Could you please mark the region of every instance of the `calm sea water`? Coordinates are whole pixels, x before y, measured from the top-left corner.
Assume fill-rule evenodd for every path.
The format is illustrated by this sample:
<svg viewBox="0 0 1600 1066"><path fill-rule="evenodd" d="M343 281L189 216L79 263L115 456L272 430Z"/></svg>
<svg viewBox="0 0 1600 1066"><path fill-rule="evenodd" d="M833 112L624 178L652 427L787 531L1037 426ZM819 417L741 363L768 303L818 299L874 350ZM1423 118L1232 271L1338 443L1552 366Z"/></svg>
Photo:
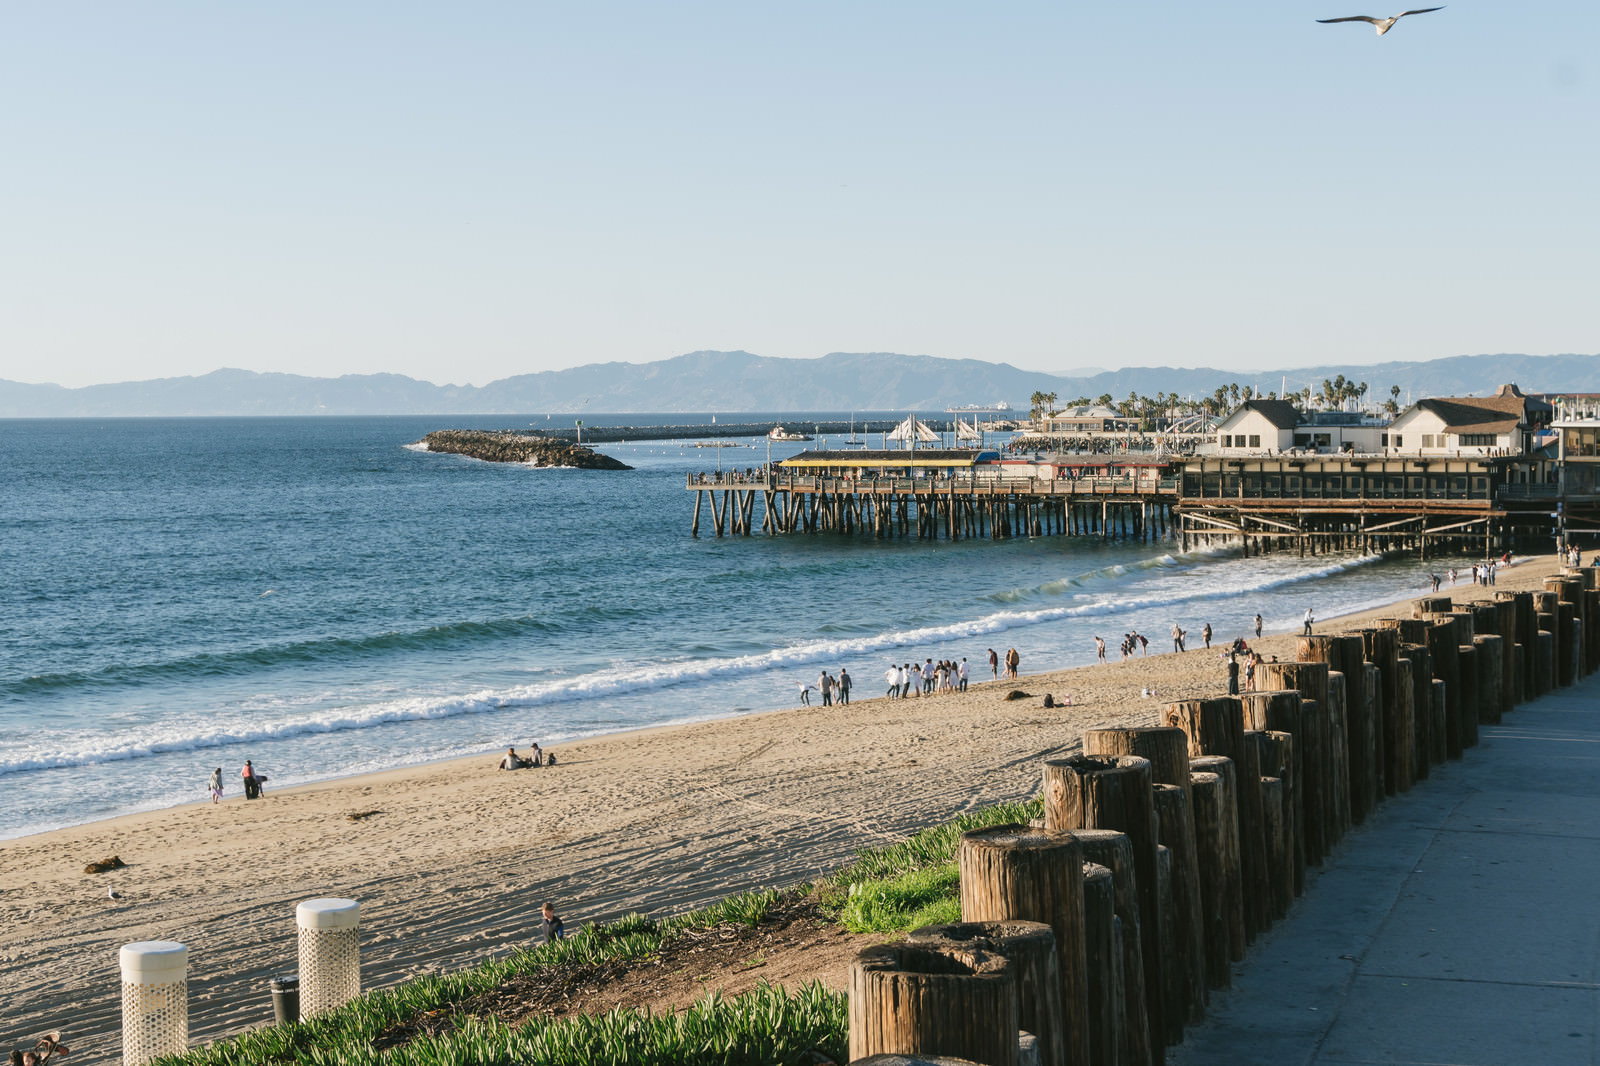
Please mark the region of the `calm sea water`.
<svg viewBox="0 0 1600 1066"><path fill-rule="evenodd" d="M719 452L657 441L603 447L638 469L621 473L502 466L407 448L431 428L543 424L543 417L0 421L0 837L203 799L206 775L222 765L231 796L246 757L275 787L530 743L551 744L641 725L718 717L793 705L799 682L847 666L861 696L878 694L888 661L963 656L980 663L989 647L1018 647L1025 672L1091 661L1093 636L1140 628L1160 648L1175 618L1196 634L1210 620L1220 641L1240 634L1258 609L1273 629L1293 628L1308 604L1325 617L1421 589L1424 569L1415 560L1230 558L1157 546L1058 538L926 543L807 536L691 539L684 471L714 468ZM720 452L725 466L753 466L767 457L765 441Z"/></svg>

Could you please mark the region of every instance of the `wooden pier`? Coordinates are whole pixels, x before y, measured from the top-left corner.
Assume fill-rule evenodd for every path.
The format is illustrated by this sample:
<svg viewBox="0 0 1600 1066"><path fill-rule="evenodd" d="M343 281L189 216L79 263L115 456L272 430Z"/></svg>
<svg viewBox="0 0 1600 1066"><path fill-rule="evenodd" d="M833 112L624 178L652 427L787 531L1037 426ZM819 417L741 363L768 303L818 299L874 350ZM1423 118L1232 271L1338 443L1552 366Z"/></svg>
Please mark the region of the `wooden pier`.
<svg viewBox="0 0 1600 1066"><path fill-rule="evenodd" d="M1237 545L1246 556L1288 550L1304 555L1338 551L1491 554L1547 545L1553 533L1553 491L1526 462L1497 458L1308 455L1173 459L1067 455L1011 460L992 453L932 452L806 452L769 470L689 475L685 487L696 495L690 533L698 537L705 520L717 537L803 533L951 539L1074 536L1143 540L1175 538L1184 549L1211 544Z"/></svg>

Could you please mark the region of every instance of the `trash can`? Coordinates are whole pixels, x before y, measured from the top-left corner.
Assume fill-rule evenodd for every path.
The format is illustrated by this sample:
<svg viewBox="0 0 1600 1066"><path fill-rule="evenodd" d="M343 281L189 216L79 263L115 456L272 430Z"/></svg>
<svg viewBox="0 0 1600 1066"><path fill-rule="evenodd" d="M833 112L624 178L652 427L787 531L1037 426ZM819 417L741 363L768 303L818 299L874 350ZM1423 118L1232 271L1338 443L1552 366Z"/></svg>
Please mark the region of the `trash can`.
<svg viewBox="0 0 1600 1066"><path fill-rule="evenodd" d="M272 978L269 982L276 1024L294 1023L299 1020L299 978L296 974Z"/></svg>

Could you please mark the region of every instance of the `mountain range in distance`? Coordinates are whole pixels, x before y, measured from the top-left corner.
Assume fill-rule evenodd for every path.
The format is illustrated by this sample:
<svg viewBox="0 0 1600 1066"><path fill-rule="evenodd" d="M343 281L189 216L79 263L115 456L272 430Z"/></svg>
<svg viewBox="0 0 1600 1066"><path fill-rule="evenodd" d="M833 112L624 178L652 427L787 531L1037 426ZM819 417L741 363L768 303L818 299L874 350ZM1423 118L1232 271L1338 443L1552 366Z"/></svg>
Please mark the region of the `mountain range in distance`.
<svg viewBox="0 0 1600 1066"><path fill-rule="evenodd" d="M641 413L943 410L948 407L1005 402L1025 413L1034 392L1054 393L1060 406L1078 397L1173 394L1200 397L1232 383L1266 392L1313 387L1338 376L1369 384L1369 400L1380 401L1398 384L1402 401L1430 396L1486 394L1511 381L1527 392L1592 391L1600 378L1600 355L1464 355L1427 361L1318 366L1247 372L1210 368L1139 367L1075 376L1026 371L1004 363L887 353L833 353L817 358L764 357L746 352L701 351L643 364L614 362L507 377L482 386L438 385L397 374L355 374L330 378L224 369L201 375L72 387L0 380L0 417L119 417L510 414L596 412Z"/></svg>

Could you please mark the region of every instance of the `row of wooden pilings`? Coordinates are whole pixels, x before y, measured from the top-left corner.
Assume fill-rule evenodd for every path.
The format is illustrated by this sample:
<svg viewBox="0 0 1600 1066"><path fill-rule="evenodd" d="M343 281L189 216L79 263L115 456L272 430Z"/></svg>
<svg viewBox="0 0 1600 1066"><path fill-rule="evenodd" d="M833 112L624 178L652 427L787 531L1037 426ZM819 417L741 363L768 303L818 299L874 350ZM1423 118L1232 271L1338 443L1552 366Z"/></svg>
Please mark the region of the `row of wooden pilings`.
<svg viewBox="0 0 1600 1066"><path fill-rule="evenodd" d="M690 486L697 490L690 535L699 537L703 496L709 498L709 514L715 536L749 536L759 530L768 534L803 532L808 533L869 534L880 539L897 536L924 539L1000 539L1049 536L1092 536L1108 539L1160 540L1169 534L1171 519L1170 503L1155 495L1087 494L1081 497L1020 492L961 492L959 486L940 488L935 483L928 488L890 492L839 490L802 491L791 489L723 488L719 500L716 486ZM756 510L758 493L762 506Z"/></svg>
<svg viewBox="0 0 1600 1066"><path fill-rule="evenodd" d="M1600 571L1592 568L1549 578L1542 592L1508 592L1469 605L1434 596L1414 602L1411 615L1349 633L1300 637L1298 661L1261 665L1262 691L1168 704L1160 727L1089 729L1077 756L1043 762L1044 823L995 827L964 834L959 849L961 923L918 930L904 943L865 948L852 963L849 986L849 1048L852 1063L1026 1066L1155 1066L1204 1014L1211 992L1229 986L1232 967L1305 888L1307 869L1325 863L1349 828L1364 821L1386 797L1406 792L1435 766L1477 744L1479 723L1495 723L1518 703L1575 681L1600 666Z"/></svg>

